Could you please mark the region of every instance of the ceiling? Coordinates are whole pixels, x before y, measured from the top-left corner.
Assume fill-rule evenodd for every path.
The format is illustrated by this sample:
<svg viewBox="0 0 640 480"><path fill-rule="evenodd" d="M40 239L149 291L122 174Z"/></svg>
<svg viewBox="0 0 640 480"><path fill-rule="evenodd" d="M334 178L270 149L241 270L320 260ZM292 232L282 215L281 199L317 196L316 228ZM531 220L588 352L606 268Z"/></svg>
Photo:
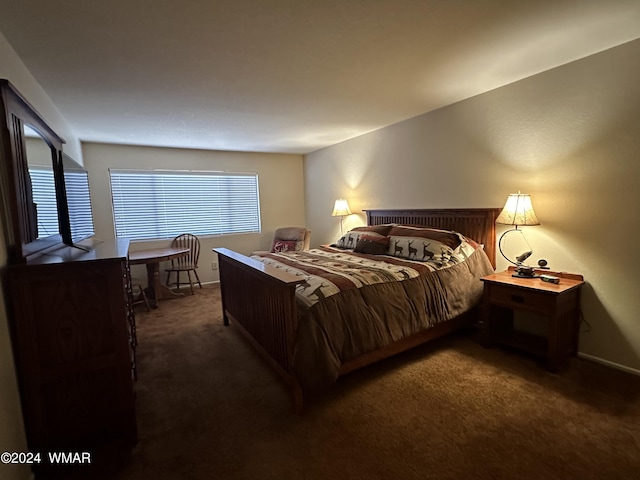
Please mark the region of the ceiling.
<svg viewBox="0 0 640 480"><path fill-rule="evenodd" d="M470 97L640 37L640 0L625 0L145 0L76 1L72 0L0 0L0 30L82 141L208 149L292 153L307 153Z"/></svg>

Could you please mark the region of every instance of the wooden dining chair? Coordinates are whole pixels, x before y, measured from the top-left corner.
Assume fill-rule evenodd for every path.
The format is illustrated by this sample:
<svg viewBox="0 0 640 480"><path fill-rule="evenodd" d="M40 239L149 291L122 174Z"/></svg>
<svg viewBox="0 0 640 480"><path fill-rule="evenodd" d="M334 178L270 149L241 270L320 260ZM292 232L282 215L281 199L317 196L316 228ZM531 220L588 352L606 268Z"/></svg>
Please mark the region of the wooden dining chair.
<svg viewBox="0 0 640 480"><path fill-rule="evenodd" d="M176 285L177 289L180 290L180 272L186 272L192 295L194 294L191 272L194 274L198 285L202 288L197 272L200 249L200 244L199 240L195 235L189 234L181 234L173 239L171 246L178 248L190 248L189 254L171 260L171 267L166 269L167 273L167 277L166 284L168 288L171 285ZM170 277L172 272L176 272L176 283L170 283Z"/></svg>

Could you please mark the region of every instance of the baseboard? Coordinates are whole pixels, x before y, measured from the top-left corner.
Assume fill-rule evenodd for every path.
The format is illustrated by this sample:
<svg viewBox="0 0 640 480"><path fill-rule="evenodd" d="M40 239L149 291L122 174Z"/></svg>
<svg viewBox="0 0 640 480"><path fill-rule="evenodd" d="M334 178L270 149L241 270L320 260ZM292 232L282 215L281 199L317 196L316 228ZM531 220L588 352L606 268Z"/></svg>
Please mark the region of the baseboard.
<svg viewBox="0 0 640 480"><path fill-rule="evenodd" d="M605 365L609 367L639 376L640 376L640 370L629 367L597 357L590 355L582 353L578 353L577 356L586 360Z"/></svg>
<svg viewBox="0 0 640 480"><path fill-rule="evenodd" d="M202 282L203 285L208 285L213 284L220 283L219 279L214 281Z"/></svg>

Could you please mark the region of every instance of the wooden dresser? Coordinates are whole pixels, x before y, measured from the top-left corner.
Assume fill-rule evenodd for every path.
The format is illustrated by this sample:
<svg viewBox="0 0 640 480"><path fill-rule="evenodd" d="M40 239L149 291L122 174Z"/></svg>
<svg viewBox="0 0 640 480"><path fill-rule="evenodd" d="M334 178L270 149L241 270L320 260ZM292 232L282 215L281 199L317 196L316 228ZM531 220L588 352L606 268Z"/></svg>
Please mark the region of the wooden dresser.
<svg viewBox="0 0 640 480"><path fill-rule="evenodd" d="M9 266L5 272L10 306L10 321L29 450L33 452L70 451L95 451L106 446L113 452L129 452L138 439L134 403L135 335L128 262L128 241L99 242L87 252L77 248L65 246L44 254L26 264ZM45 461L35 469L48 467Z"/></svg>

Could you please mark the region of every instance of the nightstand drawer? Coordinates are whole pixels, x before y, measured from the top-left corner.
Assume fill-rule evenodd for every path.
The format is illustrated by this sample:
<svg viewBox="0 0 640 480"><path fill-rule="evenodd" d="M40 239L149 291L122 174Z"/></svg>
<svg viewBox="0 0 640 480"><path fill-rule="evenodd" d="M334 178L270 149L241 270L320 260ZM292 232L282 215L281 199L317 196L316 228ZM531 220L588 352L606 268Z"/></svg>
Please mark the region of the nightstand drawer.
<svg viewBox="0 0 640 480"><path fill-rule="evenodd" d="M543 314L550 314L553 310L555 303L553 295L548 293L520 288L515 288L512 286L507 285L491 284L489 291L489 301L493 304L514 309L522 309Z"/></svg>

